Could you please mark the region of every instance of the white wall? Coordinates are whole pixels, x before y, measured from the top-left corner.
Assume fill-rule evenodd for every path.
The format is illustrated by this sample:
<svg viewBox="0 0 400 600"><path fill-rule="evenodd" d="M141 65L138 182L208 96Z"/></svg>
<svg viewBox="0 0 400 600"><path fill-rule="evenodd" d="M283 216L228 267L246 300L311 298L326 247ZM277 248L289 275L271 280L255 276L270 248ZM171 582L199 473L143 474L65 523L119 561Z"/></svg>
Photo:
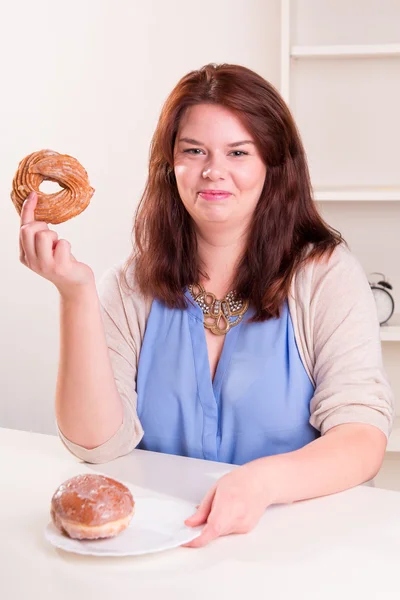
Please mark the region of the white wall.
<svg viewBox="0 0 400 600"><path fill-rule="evenodd" d="M55 228L60 236L71 240L74 255L91 265L97 275L129 253L133 212L145 182L149 143L163 102L180 77L208 62L240 63L255 70L275 84L279 85L279 0L202 0L201 4L179 0L137 2L133 0L69 0L67 4L47 0L16 0L3 7L0 24L1 87L0 134L0 186L3 198L1 206L0 267L2 273L0 303L0 426L54 433L53 401L58 355L58 297L51 284L26 269L18 261L18 216L9 197L12 179L19 161L32 151L48 148L75 156L87 170L96 193L89 208L78 217Z"/></svg>

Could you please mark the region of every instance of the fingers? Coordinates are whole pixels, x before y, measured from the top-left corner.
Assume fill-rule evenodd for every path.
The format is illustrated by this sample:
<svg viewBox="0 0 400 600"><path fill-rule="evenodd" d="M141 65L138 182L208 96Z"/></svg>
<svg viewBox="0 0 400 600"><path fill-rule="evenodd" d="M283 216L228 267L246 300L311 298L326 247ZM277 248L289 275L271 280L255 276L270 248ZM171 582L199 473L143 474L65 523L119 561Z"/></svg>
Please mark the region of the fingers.
<svg viewBox="0 0 400 600"><path fill-rule="evenodd" d="M185 547L198 548L207 544L218 537L222 534L215 518L214 505L217 485L214 485L208 492L199 506L197 512L186 520L185 524L192 527L195 527L207 523L206 524L200 536L191 542L183 546Z"/></svg>
<svg viewBox="0 0 400 600"><path fill-rule="evenodd" d="M184 545L184 547L193 548L199 548L205 546L220 536L224 535L214 523L208 522L204 528L200 536L193 540L189 543Z"/></svg>
<svg viewBox="0 0 400 600"><path fill-rule="evenodd" d="M20 244L20 261L31 269L44 273L53 264L54 260L53 252L56 248L58 237L57 233L49 229L47 223L35 220L35 210L37 203L38 197L36 192L32 191L26 199L23 205L21 213Z"/></svg>
<svg viewBox="0 0 400 600"><path fill-rule="evenodd" d="M37 203L38 196L36 192L32 191L28 196L24 202L21 213L20 218L21 216L21 226L31 223L35 221L35 217L34 213Z"/></svg>
<svg viewBox="0 0 400 600"><path fill-rule="evenodd" d="M69 242L65 239L61 239L57 241L54 250L54 260L56 264L60 267L66 266L71 259L75 261L75 260L71 253L71 246Z"/></svg>
<svg viewBox="0 0 400 600"><path fill-rule="evenodd" d="M22 264L27 265L26 260L26 258L23 246L22 245L22 236L20 236L19 239L19 259Z"/></svg>
<svg viewBox="0 0 400 600"><path fill-rule="evenodd" d="M29 266L34 265L37 259L35 238L39 231L50 231L46 223L39 221L32 221L34 222L27 223L21 226L20 233L20 254L22 254L24 259L23 263Z"/></svg>
<svg viewBox="0 0 400 600"><path fill-rule="evenodd" d="M235 533L238 534L248 533L255 525L261 517L261 511L247 502L241 491L234 487L230 487L226 488L226 479L225 486L221 482L211 489L204 499L196 513L184 522L190 526L197 526L207 522L199 537L184 545L184 547L193 548L198 548L206 545L218 537Z"/></svg>
<svg viewBox="0 0 400 600"><path fill-rule="evenodd" d="M196 513L187 519L185 520L185 524L191 527L195 527L205 523L207 520L211 511L216 489L216 485L214 485L207 493L200 505L199 505Z"/></svg>
<svg viewBox="0 0 400 600"><path fill-rule="evenodd" d="M54 263L53 249L58 238L58 234L54 231L48 229L44 229L37 232L34 237L34 242L37 264L37 266L42 273L46 272L49 267Z"/></svg>

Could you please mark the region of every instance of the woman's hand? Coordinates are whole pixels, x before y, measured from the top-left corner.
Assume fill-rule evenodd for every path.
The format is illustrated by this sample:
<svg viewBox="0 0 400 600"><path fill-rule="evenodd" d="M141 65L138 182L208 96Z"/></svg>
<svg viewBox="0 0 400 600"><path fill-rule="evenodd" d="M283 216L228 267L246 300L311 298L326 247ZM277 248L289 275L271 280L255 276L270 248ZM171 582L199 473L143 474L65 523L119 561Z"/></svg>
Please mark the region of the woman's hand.
<svg viewBox="0 0 400 600"><path fill-rule="evenodd" d="M265 489L265 479L258 470L263 466L254 462L241 466L219 479L206 495L195 514L184 522L187 526L195 527L206 523L200 536L184 546L193 548L204 546L217 537L237 533L246 533L253 529L259 521L265 510L272 502L271 491Z"/></svg>
<svg viewBox="0 0 400 600"><path fill-rule="evenodd" d="M31 192L23 204L21 215L20 242L20 259L21 263L53 283L58 289L62 295L69 295L86 284L94 282L94 275L91 269L86 264L78 262L71 253L71 248L68 240L58 239L57 233L49 229L47 223L35 220L34 212L37 202L37 196L36 192Z"/></svg>

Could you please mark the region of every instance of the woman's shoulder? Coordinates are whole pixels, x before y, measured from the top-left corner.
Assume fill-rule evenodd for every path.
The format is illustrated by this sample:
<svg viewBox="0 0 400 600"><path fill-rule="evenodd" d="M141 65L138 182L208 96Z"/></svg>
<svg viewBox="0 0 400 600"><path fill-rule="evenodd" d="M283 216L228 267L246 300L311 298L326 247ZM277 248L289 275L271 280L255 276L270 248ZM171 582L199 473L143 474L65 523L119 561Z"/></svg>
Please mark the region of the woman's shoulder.
<svg viewBox="0 0 400 600"><path fill-rule="evenodd" d="M345 244L339 244L331 253L319 258L312 258L298 269L293 279L288 301L297 343L306 369L312 381L316 381L315 365L318 355L326 346L326 351L331 348L334 340L339 352L344 343L356 339L367 340L373 354L380 347L379 334L379 326L374 298L366 274L357 258ZM331 345L326 344L331 339Z"/></svg>
<svg viewBox="0 0 400 600"><path fill-rule="evenodd" d="M127 317L132 313L142 313L147 318L152 301L152 299L142 294L136 281L135 276L135 263L124 260L114 264L105 271L97 281L97 287L100 300L104 309L111 311L123 307Z"/></svg>
<svg viewBox="0 0 400 600"><path fill-rule="evenodd" d="M296 272L293 282L294 291L298 293L307 291L311 294L325 284L337 285L343 289L345 282L357 284L368 283L366 274L359 260L353 253L346 244L342 242L336 246L333 250L325 253L321 256L316 257L312 256L313 247L309 248L306 258L299 267Z"/></svg>

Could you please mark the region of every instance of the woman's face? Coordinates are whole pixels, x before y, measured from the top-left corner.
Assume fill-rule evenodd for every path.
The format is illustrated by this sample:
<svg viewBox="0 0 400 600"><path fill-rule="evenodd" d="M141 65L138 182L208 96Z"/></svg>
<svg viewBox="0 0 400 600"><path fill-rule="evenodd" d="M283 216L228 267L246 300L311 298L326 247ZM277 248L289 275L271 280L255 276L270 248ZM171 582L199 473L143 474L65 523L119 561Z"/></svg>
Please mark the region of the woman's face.
<svg viewBox="0 0 400 600"><path fill-rule="evenodd" d="M262 191L266 173L266 167L257 148L253 137L233 112L223 106L210 104L199 104L187 109L182 117L176 138L174 150L174 171L180 196L185 207L196 223L201 226L211 222L245 226L249 223Z"/></svg>

